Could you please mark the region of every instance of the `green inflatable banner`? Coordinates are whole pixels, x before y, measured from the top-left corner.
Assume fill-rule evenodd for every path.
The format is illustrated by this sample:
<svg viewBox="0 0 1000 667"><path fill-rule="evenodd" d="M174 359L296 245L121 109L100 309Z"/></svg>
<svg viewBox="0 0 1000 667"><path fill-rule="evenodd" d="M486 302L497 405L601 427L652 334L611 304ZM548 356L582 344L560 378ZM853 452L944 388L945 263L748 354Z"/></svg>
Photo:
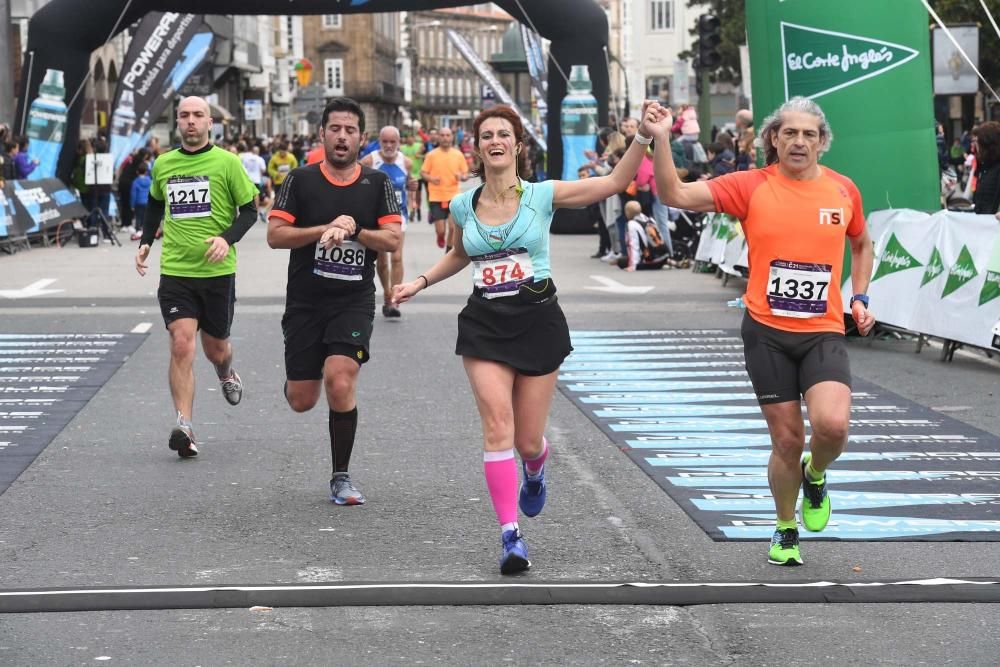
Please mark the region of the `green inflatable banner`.
<svg viewBox="0 0 1000 667"><path fill-rule="evenodd" d="M835 138L830 151L821 158L821 163L851 178L861 191L866 211L895 208L935 211L940 209L940 189L935 142L928 13L916 0L841 0L832 3L813 0L754 0L746 4L754 117L759 128L763 119L790 97L803 96L815 100L826 114Z"/></svg>

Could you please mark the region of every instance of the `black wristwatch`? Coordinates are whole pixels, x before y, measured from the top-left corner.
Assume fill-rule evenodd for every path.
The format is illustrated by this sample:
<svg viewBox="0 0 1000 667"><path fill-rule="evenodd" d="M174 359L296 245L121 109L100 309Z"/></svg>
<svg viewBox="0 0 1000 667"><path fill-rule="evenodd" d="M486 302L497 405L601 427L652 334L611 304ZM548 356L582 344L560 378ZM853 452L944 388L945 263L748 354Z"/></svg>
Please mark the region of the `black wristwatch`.
<svg viewBox="0 0 1000 667"><path fill-rule="evenodd" d="M852 296L849 306L853 306L854 301L860 301L865 307L867 309L869 305L869 296L865 294L856 294Z"/></svg>
<svg viewBox="0 0 1000 667"><path fill-rule="evenodd" d="M348 236L348 239L352 241L357 241L361 232L363 228L359 225L356 225L355 232Z"/></svg>

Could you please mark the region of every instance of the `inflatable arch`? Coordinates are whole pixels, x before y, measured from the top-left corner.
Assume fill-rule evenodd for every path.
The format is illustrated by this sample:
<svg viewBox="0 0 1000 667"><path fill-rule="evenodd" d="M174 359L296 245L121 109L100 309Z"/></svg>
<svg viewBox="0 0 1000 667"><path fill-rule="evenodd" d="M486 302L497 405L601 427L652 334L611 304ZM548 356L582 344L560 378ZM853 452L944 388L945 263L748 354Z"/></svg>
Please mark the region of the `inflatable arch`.
<svg viewBox="0 0 1000 667"><path fill-rule="evenodd" d="M477 3L460 0L293 0L280 2L255 0L131 0L89 0L85 4L74 0L52 0L35 14L30 21L23 77L25 94L20 98L17 119L24 117L24 104L38 95L39 86L47 69L63 70L66 91L75 91L87 75L91 52L105 43L107 39L152 11L242 15L360 13L421 10L463 6ZM586 65L589 70L600 119L608 118L609 80L605 50L608 40L608 26L606 14L594 0L493 0L518 21L534 26L541 36L551 40L550 55L568 76L572 64ZM561 102L567 91L567 81L550 60L548 79L548 101L547 140L549 148L548 173L561 174L563 161L560 122ZM68 110L67 129L57 171L66 180L72 169L83 101L81 96Z"/></svg>

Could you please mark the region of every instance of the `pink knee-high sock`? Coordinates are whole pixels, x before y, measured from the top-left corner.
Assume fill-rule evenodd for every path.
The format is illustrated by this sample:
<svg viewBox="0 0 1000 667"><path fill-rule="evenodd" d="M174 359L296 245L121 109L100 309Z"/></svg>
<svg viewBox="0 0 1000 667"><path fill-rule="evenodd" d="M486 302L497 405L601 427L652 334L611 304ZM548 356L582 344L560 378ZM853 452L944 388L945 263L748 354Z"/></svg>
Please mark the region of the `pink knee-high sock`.
<svg viewBox="0 0 1000 667"><path fill-rule="evenodd" d="M512 524L516 527L517 515L518 476L514 448L496 452L484 452L484 471L488 490L499 522L504 528Z"/></svg>
<svg viewBox="0 0 1000 667"><path fill-rule="evenodd" d="M523 459L526 472L530 475L537 475L542 469L549 454L549 447L547 439L543 436L542 440L543 446L541 453L535 457Z"/></svg>

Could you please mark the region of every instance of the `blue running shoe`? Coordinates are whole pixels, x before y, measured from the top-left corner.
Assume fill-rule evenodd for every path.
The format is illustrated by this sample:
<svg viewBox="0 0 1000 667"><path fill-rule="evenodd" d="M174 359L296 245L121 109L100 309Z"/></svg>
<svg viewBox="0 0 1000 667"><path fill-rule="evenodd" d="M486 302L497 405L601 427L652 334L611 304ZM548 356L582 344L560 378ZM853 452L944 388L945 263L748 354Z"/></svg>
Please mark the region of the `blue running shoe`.
<svg viewBox="0 0 1000 667"><path fill-rule="evenodd" d="M523 480L519 492L519 508L526 517L535 517L540 513L544 506L546 499L547 489L544 471L544 465L537 475L529 475L522 459L522 466Z"/></svg>
<svg viewBox="0 0 1000 667"><path fill-rule="evenodd" d="M500 573L505 575L518 573L526 570L530 568L530 562L528 558L527 548L523 540L523 536L518 529L506 531L502 535L502 556L500 560Z"/></svg>

